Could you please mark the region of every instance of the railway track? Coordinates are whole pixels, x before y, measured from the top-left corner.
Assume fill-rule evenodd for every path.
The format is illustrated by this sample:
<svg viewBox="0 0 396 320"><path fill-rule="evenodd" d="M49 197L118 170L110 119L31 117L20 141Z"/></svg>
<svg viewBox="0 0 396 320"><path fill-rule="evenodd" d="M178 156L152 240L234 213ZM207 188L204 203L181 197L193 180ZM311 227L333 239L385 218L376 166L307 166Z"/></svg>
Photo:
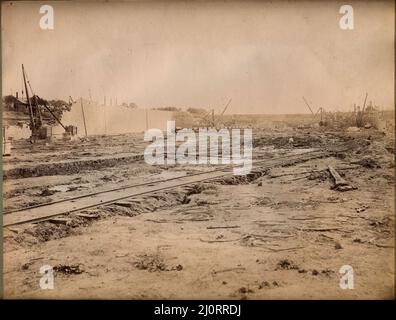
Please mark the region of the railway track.
<svg viewBox="0 0 396 320"><path fill-rule="evenodd" d="M198 183L232 176L232 166L222 166L208 172L191 174L186 176L167 179L146 183L125 186L104 191L91 193L79 196L48 203L23 208L9 211L3 213L3 227L8 227L21 224L32 223L48 220L58 216L113 203L122 200L138 196ZM312 159L326 157L338 152L346 151L347 149L340 149L334 150L317 150L296 154L281 156L280 157L261 160L254 162L251 174L263 173L268 169L279 166L292 165L296 163L307 161Z"/></svg>

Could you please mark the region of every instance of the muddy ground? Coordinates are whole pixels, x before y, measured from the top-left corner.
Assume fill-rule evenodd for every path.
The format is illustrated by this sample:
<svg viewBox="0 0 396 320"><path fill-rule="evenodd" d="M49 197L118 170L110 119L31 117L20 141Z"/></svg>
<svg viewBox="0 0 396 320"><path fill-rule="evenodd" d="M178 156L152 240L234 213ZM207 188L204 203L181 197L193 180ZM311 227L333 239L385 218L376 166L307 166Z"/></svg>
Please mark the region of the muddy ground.
<svg viewBox="0 0 396 320"><path fill-rule="evenodd" d="M282 131L266 130L254 131L254 157L261 159L274 158L292 153L347 145L347 150L331 157L272 168L263 175L249 180L215 181L159 192L132 200L94 208L70 215L64 222L44 222L4 229L4 274L5 294L6 298L44 298L199 299L394 299L394 146L393 133L384 133L371 129L355 132L289 129ZM143 151L142 134L112 136L96 136L84 141L58 142L45 145L31 145L22 141L16 143L11 157L4 158L4 211L10 210L136 183L154 181L212 169L201 166L149 166L138 157ZM52 290L43 290L39 288L40 268L44 265L54 266L56 287ZM327 169L330 164L356 189L344 192L332 189L333 181ZM339 285L340 279L339 269L344 265L352 266L354 273L354 290L342 290Z"/></svg>

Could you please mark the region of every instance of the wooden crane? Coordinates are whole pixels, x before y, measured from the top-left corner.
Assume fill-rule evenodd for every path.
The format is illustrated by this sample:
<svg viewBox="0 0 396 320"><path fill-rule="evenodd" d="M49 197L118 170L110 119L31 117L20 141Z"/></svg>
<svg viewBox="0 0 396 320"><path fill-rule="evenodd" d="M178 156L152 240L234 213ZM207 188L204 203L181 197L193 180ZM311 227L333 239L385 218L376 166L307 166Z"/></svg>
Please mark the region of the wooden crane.
<svg viewBox="0 0 396 320"><path fill-rule="evenodd" d="M223 109L221 113L218 115L218 119L216 120L214 109L209 110L205 115L200 118L205 122L208 127L216 127L218 126L220 121L220 117L225 113L229 106L232 100L230 98L226 105ZM208 117L211 115L211 118Z"/></svg>
<svg viewBox="0 0 396 320"><path fill-rule="evenodd" d="M32 89L29 81L27 78L24 66L22 63L22 71L24 84L27 103L26 103L29 109L30 124L30 128L32 133L31 138L31 142L35 142L39 138L40 134L40 129L43 128L43 124L41 112L41 107L42 105L61 126L67 133L67 129L53 112L48 106L46 100L42 99L36 95L34 93ZM29 95L28 84L32 95L32 99Z"/></svg>

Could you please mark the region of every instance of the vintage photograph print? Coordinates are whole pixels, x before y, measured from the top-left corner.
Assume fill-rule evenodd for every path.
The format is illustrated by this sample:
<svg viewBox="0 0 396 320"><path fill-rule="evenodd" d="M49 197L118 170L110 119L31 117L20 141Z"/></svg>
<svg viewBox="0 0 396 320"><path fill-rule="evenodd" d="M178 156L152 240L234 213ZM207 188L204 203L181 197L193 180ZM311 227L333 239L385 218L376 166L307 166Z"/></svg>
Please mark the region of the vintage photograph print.
<svg viewBox="0 0 396 320"><path fill-rule="evenodd" d="M326 1L1 1L2 132L2 223L3 295L5 299L266 300L361 299L394 300L394 149L395 5L393 1ZM237 314L238 306L230 305L200 310L207 314ZM157 314L186 316L185 309L170 310L161 304Z"/></svg>

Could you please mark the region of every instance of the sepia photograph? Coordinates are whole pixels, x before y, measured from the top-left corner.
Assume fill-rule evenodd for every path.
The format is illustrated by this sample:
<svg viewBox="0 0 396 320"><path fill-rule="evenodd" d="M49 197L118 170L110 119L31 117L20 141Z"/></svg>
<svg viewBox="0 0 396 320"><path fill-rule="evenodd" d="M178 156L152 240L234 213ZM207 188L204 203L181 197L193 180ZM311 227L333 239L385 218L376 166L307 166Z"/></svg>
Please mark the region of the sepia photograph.
<svg viewBox="0 0 396 320"><path fill-rule="evenodd" d="M395 193L394 141L395 135L395 1L354 0L350 1L131 1L1 1L2 145L2 295L4 299L99 300L164 300L149 312L159 316L240 316L240 300L393 300L395 296ZM165 305L170 300L214 300L212 304L193 309ZM231 300L218 306L215 300Z"/></svg>

